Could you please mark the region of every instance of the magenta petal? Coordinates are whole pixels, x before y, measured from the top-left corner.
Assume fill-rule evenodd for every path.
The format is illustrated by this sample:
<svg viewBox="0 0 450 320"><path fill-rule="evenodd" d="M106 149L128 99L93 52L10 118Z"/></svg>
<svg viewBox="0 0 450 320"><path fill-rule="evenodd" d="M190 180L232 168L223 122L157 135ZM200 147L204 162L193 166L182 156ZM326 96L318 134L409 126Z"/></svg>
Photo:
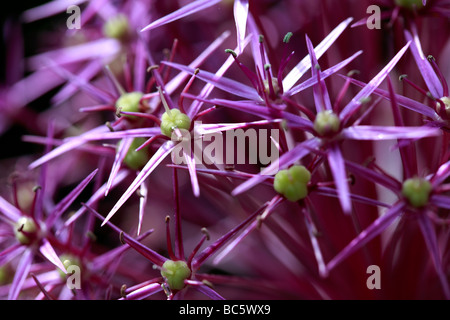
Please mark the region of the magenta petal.
<svg viewBox="0 0 450 320"><path fill-rule="evenodd" d="M236 28L237 34L237 44L238 52L241 53L244 47L244 42L246 30L247 19L249 7L249 0L235 0L234 3L233 10Z"/></svg>
<svg viewBox="0 0 450 320"><path fill-rule="evenodd" d="M450 210L450 198L449 196L441 195L436 195L436 194L431 196L430 203L440 208L442 208Z"/></svg>
<svg viewBox="0 0 450 320"><path fill-rule="evenodd" d="M2 197L0 195L0 212L2 212L10 221L15 223L15 222L19 220L22 215L21 211L17 208L11 204Z"/></svg>
<svg viewBox="0 0 450 320"><path fill-rule="evenodd" d="M52 246L48 241L48 240L44 238L40 247L39 246L39 250L42 254L48 260L62 271L67 274L66 269L58 256Z"/></svg>
<svg viewBox="0 0 450 320"><path fill-rule="evenodd" d="M107 183L105 193L105 197L106 197L112 185L115 178L119 171L131 145L133 141L133 138L126 138L122 139L118 146L118 150L117 150L116 154Z"/></svg>
<svg viewBox="0 0 450 320"><path fill-rule="evenodd" d="M394 57L365 87L346 105L340 114L341 120L347 119L353 114L359 110L362 105L361 101L369 97L372 93L381 83L385 79L388 74L395 66L400 59L409 47L411 42L408 42Z"/></svg>
<svg viewBox="0 0 450 320"><path fill-rule="evenodd" d="M375 140L373 141L382 140L409 139L420 139L422 138L441 135L441 131L437 128L423 126L421 127L406 127L384 126L364 126L355 126L349 127L343 130L341 134L343 138L358 140Z"/></svg>
<svg viewBox="0 0 450 320"><path fill-rule="evenodd" d="M111 218L139 187L151 173L155 170L159 163L163 161L166 156L171 153L175 146L172 141L167 141L159 148L148 162L140 172L136 178L118 201L111 210L107 216L102 224L102 226Z"/></svg>
<svg viewBox="0 0 450 320"><path fill-rule="evenodd" d="M431 181L433 186L434 187L438 186L444 182L450 175L450 161L447 161L447 162L441 165L434 176L433 177Z"/></svg>
<svg viewBox="0 0 450 320"><path fill-rule="evenodd" d="M438 243L436 236L435 229L430 220L426 214L419 214L419 225L423 235L432 260L441 283L446 299L450 299L450 289L449 284L446 273L443 269L442 261Z"/></svg>
<svg viewBox="0 0 450 320"><path fill-rule="evenodd" d="M63 1L52 1L25 11L22 15L22 19L26 22L31 22L52 16L66 11L69 5L78 5L88 0L71 0L70 3Z"/></svg>
<svg viewBox="0 0 450 320"><path fill-rule="evenodd" d="M344 161L343 157L338 145L332 145L329 149L327 156L329 165L333 176L339 198L340 203L344 213L349 214L351 213L351 205L350 194Z"/></svg>
<svg viewBox="0 0 450 320"><path fill-rule="evenodd" d="M30 248L24 252L20 261L17 267L15 275L9 291L8 300L16 300L22 288L23 283L28 275L32 263L33 257L33 250Z"/></svg>
<svg viewBox="0 0 450 320"><path fill-rule="evenodd" d="M327 268L328 272L330 271L352 254L361 248L367 243L386 229L402 212L405 206L405 203L400 201L391 207L387 212L377 219L356 237L327 264Z"/></svg>
<svg viewBox="0 0 450 320"><path fill-rule="evenodd" d="M150 30L171 22L182 18L186 16L190 15L219 3L222 0L198 0L193 2L192 2L177 10L151 23L142 29L141 32Z"/></svg>
<svg viewBox="0 0 450 320"><path fill-rule="evenodd" d="M150 284L142 287L128 294L127 294L125 298L121 298L120 300L141 300L146 298L150 296L163 290L160 284L158 283L152 283Z"/></svg>
<svg viewBox="0 0 450 320"><path fill-rule="evenodd" d="M223 297L213 289L206 285L201 285L199 286L192 286L192 288L202 293L208 297L214 300L225 300L225 298Z"/></svg>
<svg viewBox="0 0 450 320"><path fill-rule="evenodd" d="M48 217L46 223L47 227L50 228L53 226L56 221L67 209L80 194L94 177L98 170L97 168L90 174L74 189L62 200L56 206Z"/></svg>
<svg viewBox="0 0 450 320"><path fill-rule="evenodd" d="M285 91L290 90L295 84L311 66L311 62L309 56L305 56L289 73L283 80L282 84ZM320 58L326 51L335 41L347 27L354 18L348 18L342 22L331 32L323 40L314 50L317 58Z"/></svg>

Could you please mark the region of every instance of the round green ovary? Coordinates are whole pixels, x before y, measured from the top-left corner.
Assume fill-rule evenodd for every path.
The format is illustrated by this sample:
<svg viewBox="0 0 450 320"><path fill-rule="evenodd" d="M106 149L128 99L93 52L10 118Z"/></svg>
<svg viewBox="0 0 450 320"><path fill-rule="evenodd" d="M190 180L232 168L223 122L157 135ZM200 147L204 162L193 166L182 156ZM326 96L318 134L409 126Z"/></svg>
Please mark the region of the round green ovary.
<svg viewBox="0 0 450 320"><path fill-rule="evenodd" d="M116 102L116 109L119 113L119 111L132 112L138 112L139 110L140 101L143 95L141 92L135 92L125 93L121 95L121 96ZM129 118L135 118L137 117L127 115L123 115Z"/></svg>
<svg viewBox="0 0 450 320"><path fill-rule="evenodd" d="M422 0L395 0L395 2L398 6L410 9L412 9L415 7L419 9L423 7Z"/></svg>
<svg viewBox="0 0 450 320"><path fill-rule="evenodd" d="M338 116L332 112L327 110L328 111L322 111L317 114L314 124L314 130L320 135L324 135L337 132L339 130L340 126L340 121Z"/></svg>
<svg viewBox="0 0 450 320"><path fill-rule="evenodd" d="M81 264L78 258L68 254L64 254L60 256L60 259L66 269L70 267L71 266L76 266L80 268L81 268ZM63 271L58 268L57 269L61 278L65 279L66 277L66 275Z"/></svg>
<svg viewBox="0 0 450 320"><path fill-rule="evenodd" d="M445 107L445 111L448 116L450 116L450 98L445 96L439 99L444 103ZM440 112L441 112L441 104L439 103L437 103L437 111Z"/></svg>
<svg viewBox="0 0 450 320"><path fill-rule="evenodd" d="M185 261L178 261L168 260L164 262L162 267L161 274L166 280L171 290L179 290L183 289L185 285L184 280L190 278L191 272Z"/></svg>
<svg viewBox="0 0 450 320"><path fill-rule="evenodd" d="M406 180L403 184L402 189L402 193L412 206L416 207L420 207L425 206L428 202L430 193L432 189L430 182L424 179L420 178L412 178Z"/></svg>
<svg viewBox="0 0 450 320"><path fill-rule="evenodd" d="M190 128L191 123L191 119L185 114L181 112L177 109L170 109L170 112L164 112L161 118L161 126L160 126L162 134L166 135L167 137L171 138L173 129L176 128L187 130Z"/></svg>
<svg viewBox="0 0 450 320"><path fill-rule="evenodd" d="M128 20L126 16L121 14L116 15L110 18L104 23L103 28L103 34L107 37L111 38L120 39L127 35L129 30L129 24Z"/></svg>
<svg viewBox="0 0 450 320"><path fill-rule="evenodd" d="M295 202L302 199L306 197L308 193L307 185L311 178L310 172L303 166L296 165L286 170L281 170L275 175L274 184L274 188L277 192L281 194L290 201Z"/></svg>
<svg viewBox="0 0 450 320"><path fill-rule="evenodd" d="M22 244L28 244L32 241L29 237L30 234L32 234L36 233L37 229L36 225L32 219L27 217L21 217L16 223L14 227L14 232L17 240Z"/></svg>
<svg viewBox="0 0 450 320"><path fill-rule="evenodd" d="M125 157L123 162L131 169L138 170L143 168L148 161L149 159L148 147L144 147L144 148L137 151L136 150L137 148L143 144L146 140L145 138L135 138L132 142Z"/></svg>

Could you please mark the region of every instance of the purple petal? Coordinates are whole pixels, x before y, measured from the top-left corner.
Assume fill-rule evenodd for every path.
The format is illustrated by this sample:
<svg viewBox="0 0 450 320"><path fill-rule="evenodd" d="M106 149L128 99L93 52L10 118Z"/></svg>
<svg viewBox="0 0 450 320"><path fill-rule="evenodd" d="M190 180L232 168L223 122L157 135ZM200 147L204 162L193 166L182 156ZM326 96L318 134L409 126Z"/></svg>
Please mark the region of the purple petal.
<svg viewBox="0 0 450 320"><path fill-rule="evenodd" d="M171 22L182 18L186 16L190 15L219 3L222 0L198 0L193 2L192 2L177 10L151 23L142 29L141 32L150 30Z"/></svg>
<svg viewBox="0 0 450 320"><path fill-rule="evenodd" d="M270 165L263 170L262 170L260 174L253 177L248 180L237 187L232 191L232 195L235 196L246 191L267 179L271 175L276 174L280 170L286 168L297 161L301 160L304 157L309 154L311 149L315 149L321 144L320 140L316 138L311 139L300 143L276 160Z"/></svg>
<svg viewBox="0 0 450 320"><path fill-rule="evenodd" d="M289 73L283 80L283 87L285 91L290 90L295 84L311 66L311 62L309 56L305 56ZM348 18L338 25L334 30L330 32L327 36L314 50L317 58L320 58L326 51L335 41L350 23L354 18Z"/></svg>
<svg viewBox="0 0 450 320"><path fill-rule="evenodd" d="M0 267L1 267L22 253L26 248L26 247L21 244L21 243L17 243L12 245L4 250L0 252Z"/></svg>
<svg viewBox="0 0 450 320"><path fill-rule="evenodd" d="M379 173L366 167L353 163L349 161L346 161L346 165L350 170L364 178L370 180L383 186L389 189L394 192L398 192L402 186L400 182L393 178Z"/></svg>
<svg viewBox="0 0 450 320"><path fill-rule="evenodd" d="M46 62L50 60L58 65L62 65L86 60L101 59L109 57L111 59L120 51L121 47L120 42L115 39L103 38L85 43L39 54L30 58L29 61L31 68L38 69L46 65Z"/></svg>
<svg viewBox="0 0 450 320"><path fill-rule="evenodd" d="M350 193L348 184L348 180L347 176L343 157L338 145L335 144L329 148L327 156L329 165L333 176L339 198L340 203L344 213L349 214L351 213L351 206Z"/></svg>
<svg viewBox="0 0 450 320"><path fill-rule="evenodd" d="M22 214L20 210L11 204L2 197L0 195L0 211L10 220L15 223L17 221L21 218Z"/></svg>
<svg viewBox="0 0 450 320"><path fill-rule="evenodd" d="M244 43L248 13L249 8L249 4L248 0L235 0L234 2L233 11L237 34L237 43L238 53L242 52L244 47Z"/></svg>
<svg viewBox="0 0 450 320"><path fill-rule="evenodd" d="M437 121L442 121L439 115L430 107L409 98L396 94L395 97L398 104L411 110L417 112ZM372 92L383 97L389 101L391 100L389 92L378 88ZM357 80L345 76L339 75L349 80L352 83L357 85L363 88L366 84Z"/></svg>
<svg viewBox="0 0 450 320"><path fill-rule="evenodd" d="M234 130L242 128L246 128L257 125L264 125L272 123L278 123L282 121L282 119L275 119L273 120L263 120L251 122L237 123L224 123L210 124L206 124L196 125L196 132L201 135L205 135L223 131Z"/></svg>
<svg viewBox="0 0 450 320"><path fill-rule="evenodd" d="M146 206L148 197L147 198L148 193L148 189L145 183L142 183L139 190L140 195L139 204L139 218L137 234L139 236L141 232L142 225Z"/></svg>
<svg viewBox="0 0 450 320"><path fill-rule="evenodd" d="M399 201L394 205L384 214L376 220L364 230L355 238L341 251L327 264L327 271L329 272L345 259L361 248L367 243L375 237L384 231L402 212L405 206L405 202Z"/></svg>
<svg viewBox="0 0 450 320"><path fill-rule="evenodd" d="M204 285L196 286L192 286L192 288L202 293L208 297L214 300L225 300L225 298L223 297L213 289L208 286L203 284Z"/></svg>
<svg viewBox="0 0 450 320"><path fill-rule="evenodd" d="M47 227L50 228L53 226L56 221L67 209L80 194L85 188L93 178L98 171L98 169L96 169L90 174L75 188L62 200L58 204L52 211L48 217L46 223Z"/></svg>
<svg viewBox="0 0 450 320"><path fill-rule="evenodd" d="M439 247L438 242L436 236L435 229L431 222L429 218L426 214L419 214L419 225L421 229L423 235L429 252L442 286L446 299L450 299L450 289L449 284L446 273L443 269Z"/></svg>
<svg viewBox="0 0 450 320"><path fill-rule="evenodd" d="M160 284L158 283L152 283L150 284L142 287L132 292L127 294L125 298L120 298L120 300L141 300L146 298L150 296L163 290Z"/></svg>
<svg viewBox="0 0 450 320"><path fill-rule="evenodd" d="M136 178L114 206L109 213L102 224L103 227L105 224L120 208L139 187L151 173L159 164L169 153L171 153L175 146L172 141L167 141L159 148L148 162L140 172Z"/></svg>
<svg viewBox="0 0 450 320"><path fill-rule="evenodd" d="M349 127L343 130L341 134L343 138L349 139L360 140L383 140L406 139L420 139L422 138L441 135L441 131L437 128L428 127L424 126L418 127L406 127L384 126L364 126L355 126Z"/></svg>
<svg viewBox="0 0 450 320"><path fill-rule="evenodd" d="M48 240L44 238L41 245L40 244L39 250L45 258L49 260L49 261L65 273L67 273L65 268L62 262L56 253L52 246L48 241Z"/></svg>
<svg viewBox="0 0 450 320"><path fill-rule="evenodd" d="M400 59L409 47L411 42L408 42L394 57L365 87L346 105L340 114L341 120L346 120L353 114L359 110L362 105L361 101L369 97L372 93L381 83L385 79L388 74L395 66Z"/></svg>
<svg viewBox="0 0 450 320"><path fill-rule="evenodd" d="M315 104L317 113L323 110L332 110L331 102L329 96L328 92L321 76L321 71L316 68L320 66L319 65L316 57L314 51L313 46L308 36L306 34L306 41L309 54L311 61L312 69L311 67L312 73L312 78L318 79L318 75L320 75L320 82L315 84L313 87L313 91L314 99Z"/></svg>
<svg viewBox="0 0 450 320"><path fill-rule="evenodd" d="M78 5L87 1L88 0L71 0L70 4L64 1L52 1L25 11L22 15L23 20L28 23L45 18L61 13L66 11L69 5Z"/></svg>
<svg viewBox="0 0 450 320"><path fill-rule="evenodd" d="M107 183L105 193L105 197L107 196L114 180L119 171L131 145L133 141L133 138L125 138L121 140L121 143L119 143L118 148L111 170Z"/></svg>
<svg viewBox="0 0 450 320"><path fill-rule="evenodd" d="M8 296L8 300L16 300L22 288L23 283L28 275L32 263L33 257L33 250L30 248L24 252L20 261L17 267L13 281L11 285L10 290Z"/></svg>
<svg viewBox="0 0 450 320"><path fill-rule="evenodd" d="M200 195L200 189L198 181L198 179L196 171L195 157L193 153L192 152L188 153L187 152L188 150L183 149L183 155L187 165L190 177L193 193L195 197L199 197Z"/></svg>
<svg viewBox="0 0 450 320"><path fill-rule="evenodd" d="M450 198L449 196L441 195L436 195L436 194L431 196L430 203L438 207L450 210Z"/></svg>
<svg viewBox="0 0 450 320"><path fill-rule="evenodd" d="M105 184L99 188L91 197L86 203L87 206L90 206L96 203L102 198L105 196L106 188L106 184ZM115 187L123 181L129 174L129 170L121 170L117 175L113 181L112 186L111 184L110 189L114 188ZM78 219L81 215L85 213L87 209L84 205L80 209L68 218L64 225L67 227L68 226Z"/></svg>
<svg viewBox="0 0 450 320"><path fill-rule="evenodd" d="M240 82L233 80L202 70L200 70L196 76L199 79L212 84L216 87L220 89L235 95L251 100L258 101L262 101L262 100L255 89ZM176 69L187 72L191 75L195 73L195 69L184 66L176 63L163 61L161 63L169 66Z"/></svg>
<svg viewBox="0 0 450 320"><path fill-rule="evenodd" d="M321 79L323 80L332 75L343 68L347 65L362 53L364 51L358 51L350 57L331 67L321 72ZM290 89L290 90L286 92L286 95L292 96L293 95L317 83L317 78L313 77L311 77L311 78Z"/></svg>
<svg viewBox="0 0 450 320"><path fill-rule="evenodd" d="M450 176L450 161L447 161L447 162L441 165L432 179L432 185L434 189L436 187L445 182L444 181Z"/></svg>
<svg viewBox="0 0 450 320"><path fill-rule="evenodd" d="M384 203L370 198L366 198L366 197L354 194L350 194L350 198L355 201L358 202L374 206L386 207L390 207L390 205ZM316 194L328 196L337 197L338 195L337 191L334 189L326 187L320 187L320 186L313 189Z"/></svg>
<svg viewBox="0 0 450 320"><path fill-rule="evenodd" d="M432 67L424 55L422 50L420 41L416 32L413 37L409 31L405 31L405 36L407 40L412 42L410 49L412 53L420 72L431 94L436 98L441 98L443 95L443 89L442 84L434 71Z"/></svg>

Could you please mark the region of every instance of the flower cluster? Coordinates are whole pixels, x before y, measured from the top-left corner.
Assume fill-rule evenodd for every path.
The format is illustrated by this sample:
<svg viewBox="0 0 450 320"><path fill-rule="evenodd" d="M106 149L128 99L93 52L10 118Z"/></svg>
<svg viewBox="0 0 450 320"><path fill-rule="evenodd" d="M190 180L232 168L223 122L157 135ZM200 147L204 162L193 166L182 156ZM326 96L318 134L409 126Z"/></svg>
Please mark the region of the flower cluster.
<svg viewBox="0 0 450 320"><path fill-rule="evenodd" d="M450 1L441 0L318 1L272 0L213 0L165 1L53 0L34 7L21 9L1 21L4 29L4 71L0 84L0 130L2 146L0 204L0 299L92 299L450 299L450 130L449 57Z"/></svg>

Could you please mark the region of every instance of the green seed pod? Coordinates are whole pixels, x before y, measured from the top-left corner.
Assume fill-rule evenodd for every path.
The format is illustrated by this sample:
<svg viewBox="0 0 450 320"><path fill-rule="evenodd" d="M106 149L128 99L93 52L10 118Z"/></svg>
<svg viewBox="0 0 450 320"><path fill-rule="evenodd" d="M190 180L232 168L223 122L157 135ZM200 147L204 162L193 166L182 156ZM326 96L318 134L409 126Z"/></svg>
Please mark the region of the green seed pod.
<svg viewBox="0 0 450 320"><path fill-rule="evenodd" d="M64 254L60 256L60 259L66 269L70 267L71 266L76 266L81 269L81 265L80 260L76 257L72 255L68 254ZM60 276L62 279L66 279L67 276L63 271L58 268L57 269L58 271Z"/></svg>
<svg viewBox="0 0 450 320"><path fill-rule="evenodd" d="M143 148L138 151L135 150L147 140L144 138L134 138L131 144L123 161L130 169L137 170L142 169L148 161L150 159L148 150L148 146Z"/></svg>
<svg viewBox="0 0 450 320"><path fill-rule="evenodd" d="M34 235L37 231L37 227L33 219L26 217L21 217L16 223L14 227L14 231L16 239L22 244L29 244L32 240L29 235Z"/></svg>
<svg viewBox="0 0 450 320"><path fill-rule="evenodd" d="M118 39L122 39L128 35L129 31L129 23L128 19L125 15L121 14L116 15L110 18L104 23L103 28L103 33L106 37Z"/></svg>
<svg viewBox="0 0 450 320"><path fill-rule="evenodd" d="M340 125L340 120L338 116L334 113L332 111L326 110L327 111L322 111L318 113L314 122L314 129L319 135L323 136L331 133L335 133L339 131Z"/></svg>
<svg viewBox="0 0 450 320"><path fill-rule="evenodd" d="M171 138L173 129L176 128L182 129L189 130L191 123L191 119L185 114L181 112L177 109L171 109L165 112L164 112L161 118L161 124L160 126L162 134L166 135L167 137Z"/></svg>
<svg viewBox="0 0 450 320"><path fill-rule="evenodd" d="M185 286L184 280L188 279L191 275L191 271L187 265L185 261L178 261L168 260L164 262L162 267L161 274L166 280L171 290L182 290Z"/></svg>
<svg viewBox="0 0 450 320"><path fill-rule="evenodd" d="M143 93L137 91L135 92L125 93L121 95L119 99L117 99L116 104L116 108L117 112L123 111L128 112L138 112L139 110L140 101L143 95ZM135 116L123 115L125 116L131 119L137 118Z"/></svg>
<svg viewBox="0 0 450 320"><path fill-rule="evenodd" d="M404 197L408 200L411 205L417 208L427 205L429 198L430 192L432 191L432 187L429 181L422 178L411 178L406 180L403 184L402 189L402 193Z"/></svg>
<svg viewBox="0 0 450 320"><path fill-rule="evenodd" d="M285 170L281 170L275 175L274 184L274 188L277 192L281 194L290 201L295 202L305 198L308 193L307 183L308 184L311 178L311 174L305 167L300 165L297 165Z"/></svg>

